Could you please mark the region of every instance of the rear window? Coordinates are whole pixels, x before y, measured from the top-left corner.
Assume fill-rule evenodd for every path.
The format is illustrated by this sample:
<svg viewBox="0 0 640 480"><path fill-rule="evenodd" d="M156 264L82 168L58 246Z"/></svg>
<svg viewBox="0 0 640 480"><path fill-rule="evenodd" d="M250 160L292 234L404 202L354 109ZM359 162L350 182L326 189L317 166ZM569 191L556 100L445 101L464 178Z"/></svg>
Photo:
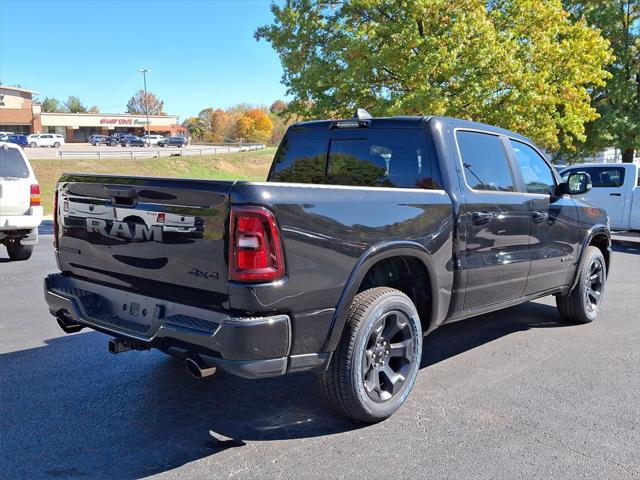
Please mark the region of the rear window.
<svg viewBox="0 0 640 480"><path fill-rule="evenodd" d="M278 182L327 184L359 186L440 189L442 184L433 153L428 144L425 132L420 129L350 129L348 130L337 130L289 133L283 141L276 155L270 180Z"/></svg>
<svg viewBox="0 0 640 480"><path fill-rule="evenodd" d="M16 148L10 148L0 147L0 178L27 178L30 176L28 167L21 154Z"/></svg>
<svg viewBox="0 0 640 480"><path fill-rule="evenodd" d="M509 192L514 192L514 183L505 150L500 137L492 134L469 131L459 131L456 135L458 145L464 168L464 174L466 182L471 189L478 190Z"/></svg>

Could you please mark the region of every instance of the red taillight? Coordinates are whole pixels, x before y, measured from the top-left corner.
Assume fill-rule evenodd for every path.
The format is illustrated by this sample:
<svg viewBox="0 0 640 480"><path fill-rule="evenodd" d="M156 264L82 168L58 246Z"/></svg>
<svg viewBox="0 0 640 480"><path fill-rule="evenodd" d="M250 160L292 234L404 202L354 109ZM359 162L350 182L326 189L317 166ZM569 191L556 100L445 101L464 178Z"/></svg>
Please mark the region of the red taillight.
<svg viewBox="0 0 640 480"><path fill-rule="evenodd" d="M229 276L231 280L246 282L264 282L278 280L284 276L285 268L281 241L275 217L269 210L261 207L233 207L231 211L230 222Z"/></svg>
<svg viewBox="0 0 640 480"><path fill-rule="evenodd" d="M165 223L165 213L158 213L157 216L157 223Z"/></svg>
<svg viewBox="0 0 640 480"><path fill-rule="evenodd" d="M54 192L54 196L53 219L53 244L56 249L58 248L58 194L57 189Z"/></svg>
<svg viewBox="0 0 640 480"><path fill-rule="evenodd" d="M40 188L38 184L32 184L30 188L30 206L32 207L41 205L40 190Z"/></svg>

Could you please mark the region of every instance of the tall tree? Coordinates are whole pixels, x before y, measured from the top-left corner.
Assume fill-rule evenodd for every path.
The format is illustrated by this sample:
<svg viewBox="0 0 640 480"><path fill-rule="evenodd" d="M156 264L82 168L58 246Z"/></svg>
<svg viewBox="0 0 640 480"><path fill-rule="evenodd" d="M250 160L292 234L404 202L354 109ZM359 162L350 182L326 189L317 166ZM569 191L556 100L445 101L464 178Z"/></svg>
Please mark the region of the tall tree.
<svg viewBox="0 0 640 480"><path fill-rule="evenodd" d="M236 121L235 128L235 136L240 139L258 142L268 142L271 136L273 125L270 118L265 111L259 108L254 108L246 112Z"/></svg>
<svg viewBox="0 0 640 480"><path fill-rule="evenodd" d="M59 112L62 110L60 103L56 98L52 97L45 97L40 103L42 112L48 113L52 113Z"/></svg>
<svg viewBox="0 0 640 480"><path fill-rule="evenodd" d="M365 107L374 115L414 114L444 114L491 123L521 132L550 149L584 140L584 123L595 119L597 115L590 103L589 89L602 86L609 75L603 67L613 59L606 43L599 33L581 22L572 23L559 0L416 0L409 2L386 0L346 0L342 2L325 2L310 0L288 0L283 6L273 3L274 24L257 28L256 38L268 40L279 55L284 69L283 81L294 98L287 110L305 116L348 116L355 107Z"/></svg>
<svg viewBox="0 0 640 480"><path fill-rule="evenodd" d="M164 108L164 102L157 97L153 93L149 92L145 93L141 88L127 103L127 113L134 114L147 114L147 108L149 115L164 115L163 106Z"/></svg>
<svg viewBox="0 0 640 480"><path fill-rule="evenodd" d="M196 117L189 117L183 122L182 126L186 128L193 140L197 141L201 141L204 137L207 130L205 125L200 118Z"/></svg>
<svg viewBox="0 0 640 480"><path fill-rule="evenodd" d="M605 86L601 86L593 90L593 103L600 117L587 124L587 141L581 146L587 153L593 153L605 147L615 146L621 150L623 162L632 162L636 152L640 151L640 0L588 0L584 1L564 0L565 7L577 21L583 20L591 26L598 28L611 45L616 60L606 67L612 76Z"/></svg>
<svg viewBox="0 0 640 480"><path fill-rule="evenodd" d="M66 102L64 102L63 107L64 111L71 113L86 113L88 110L86 106L82 102L79 97L71 95L68 98Z"/></svg>

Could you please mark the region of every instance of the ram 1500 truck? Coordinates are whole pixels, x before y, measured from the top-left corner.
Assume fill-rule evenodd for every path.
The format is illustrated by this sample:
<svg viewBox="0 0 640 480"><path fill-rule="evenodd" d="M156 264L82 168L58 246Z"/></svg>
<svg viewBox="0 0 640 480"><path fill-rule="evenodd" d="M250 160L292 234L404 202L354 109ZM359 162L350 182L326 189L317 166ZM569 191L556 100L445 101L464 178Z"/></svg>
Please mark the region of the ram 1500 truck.
<svg viewBox="0 0 640 480"><path fill-rule="evenodd" d="M300 122L290 127L277 151L266 182L197 180L70 174L60 177L55 198L55 246L60 272L45 279L45 295L50 311L66 333L87 327L111 335L110 352L155 348L184 360L191 374L201 377L222 369L244 377L266 377L316 369L329 403L345 415L363 422L376 422L389 416L403 404L414 384L420 364L424 336L440 325L555 294L560 314L570 322L590 322L596 318L603 296L610 259L610 236L607 216L602 210L575 199L591 187L588 173L574 171L564 184L533 142L517 134L487 125L445 117L372 118L360 110L352 120ZM163 228L169 218L185 218L198 227L184 231Z"/></svg>

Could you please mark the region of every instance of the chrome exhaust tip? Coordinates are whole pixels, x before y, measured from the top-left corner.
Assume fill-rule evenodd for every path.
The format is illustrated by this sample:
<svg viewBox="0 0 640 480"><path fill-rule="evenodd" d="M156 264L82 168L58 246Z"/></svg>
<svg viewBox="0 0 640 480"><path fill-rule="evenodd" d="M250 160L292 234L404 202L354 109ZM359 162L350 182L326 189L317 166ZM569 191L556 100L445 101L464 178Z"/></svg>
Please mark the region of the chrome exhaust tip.
<svg viewBox="0 0 640 480"><path fill-rule="evenodd" d="M195 378L199 379L207 377L213 375L216 371L216 367L210 365L206 363L199 358L194 358L190 357L190 358L185 359L185 366L188 372Z"/></svg>

